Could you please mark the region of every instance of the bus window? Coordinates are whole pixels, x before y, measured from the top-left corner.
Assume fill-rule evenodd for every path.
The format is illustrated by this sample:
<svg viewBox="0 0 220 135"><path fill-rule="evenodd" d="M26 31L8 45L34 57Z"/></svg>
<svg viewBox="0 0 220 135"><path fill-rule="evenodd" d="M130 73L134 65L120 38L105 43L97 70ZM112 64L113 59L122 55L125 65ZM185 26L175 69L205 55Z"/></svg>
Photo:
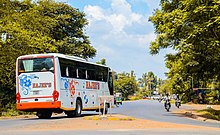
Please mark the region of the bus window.
<svg viewBox="0 0 220 135"><path fill-rule="evenodd" d="M69 68L69 77L73 78L77 78L77 68L76 68L72 66L70 67Z"/></svg>
<svg viewBox="0 0 220 135"><path fill-rule="evenodd" d="M106 67L103 71L103 81L107 82L108 78L108 69Z"/></svg>
<svg viewBox="0 0 220 135"><path fill-rule="evenodd" d="M29 59L21 59L17 62L19 63L18 66L19 64L18 71L19 69L19 74L25 72L34 72L49 71L54 72L54 66L53 59L51 58L33 58Z"/></svg>
<svg viewBox="0 0 220 135"><path fill-rule="evenodd" d="M64 64L60 63L60 67L61 75L62 77L66 77L66 66Z"/></svg>
<svg viewBox="0 0 220 135"><path fill-rule="evenodd" d="M96 80L95 74L95 70L87 70L87 79L90 80Z"/></svg>
<svg viewBox="0 0 220 135"><path fill-rule="evenodd" d="M104 67L98 67L96 71L96 76L97 76L96 80L98 81L102 81L107 82L108 76L108 69Z"/></svg>
<svg viewBox="0 0 220 135"><path fill-rule="evenodd" d="M18 68L19 72L20 73L25 72L24 67L24 65L20 59L18 63L19 67L18 66L19 70Z"/></svg>
<svg viewBox="0 0 220 135"><path fill-rule="evenodd" d="M78 78L81 79L86 79L86 69L79 68L78 71Z"/></svg>
<svg viewBox="0 0 220 135"><path fill-rule="evenodd" d="M102 71L98 71L98 75L97 80L99 81L103 81L103 72Z"/></svg>
<svg viewBox="0 0 220 135"><path fill-rule="evenodd" d="M33 59L31 60L22 60L22 62L24 66L24 70L25 72L29 72L33 71L33 69L34 63L33 65L34 61Z"/></svg>

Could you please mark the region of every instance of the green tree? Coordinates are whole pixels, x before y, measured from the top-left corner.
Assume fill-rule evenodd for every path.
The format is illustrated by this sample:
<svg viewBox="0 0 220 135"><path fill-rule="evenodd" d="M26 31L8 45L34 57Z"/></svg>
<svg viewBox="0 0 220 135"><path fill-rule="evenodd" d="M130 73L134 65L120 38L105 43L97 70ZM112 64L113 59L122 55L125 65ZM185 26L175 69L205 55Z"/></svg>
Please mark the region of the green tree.
<svg viewBox="0 0 220 135"><path fill-rule="evenodd" d="M161 79L154 75L155 74L151 71L147 73L145 73L141 76L143 77L138 79L139 84L143 85L143 92L144 90L146 94L147 93L148 96L150 96L154 93L152 92L157 90L157 88L159 89L162 84L162 79ZM146 96L146 95L147 94L143 95Z"/></svg>
<svg viewBox="0 0 220 135"><path fill-rule="evenodd" d="M13 103L15 100L15 66L16 58L21 55L27 54L40 53L47 53L54 52L78 56L85 58L95 57L96 50L91 46L88 38L85 34L83 29L88 23L85 18L85 14L81 12L77 9L63 3L59 3L52 0L41 0L37 1L29 0L20 1L14 0L0 0L0 35L5 34L7 35L7 39L4 41L0 40L0 102L1 102L0 106L1 110L7 103Z"/></svg>
<svg viewBox="0 0 220 135"><path fill-rule="evenodd" d="M124 99L128 99L128 96L133 95L137 90L138 92L138 88L137 83L134 76L131 76L130 73L121 73L123 74L118 74L118 80L114 80L114 86L115 92L119 92L123 94L122 95Z"/></svg>
<svg viewBox="0 0 220 135"><path fill-rule="evenodd" d="M97 64L106 65L106 59L102 58L104 59L102 59L98 62L96 62Z"/></svg>
<svg viewBox="0 0 220 135"><path fill-rule="evenodd" d="M154 25L156 34L158 34L154 42L151 43L150 49L151 54L159 54L160 49L167 48L171 48L177 51L175 54L168 54L166 57L166 65L170 70L167 77L171 79L172 90L176 92L190 93L192 87L190 82L192 78L199 81L203 81L211 79L216 78L220 79L220 71L219 73L220 65L220 26L220 4L219 0L161 0L161 9L155 10L154 14L149 19Z"/></svg>

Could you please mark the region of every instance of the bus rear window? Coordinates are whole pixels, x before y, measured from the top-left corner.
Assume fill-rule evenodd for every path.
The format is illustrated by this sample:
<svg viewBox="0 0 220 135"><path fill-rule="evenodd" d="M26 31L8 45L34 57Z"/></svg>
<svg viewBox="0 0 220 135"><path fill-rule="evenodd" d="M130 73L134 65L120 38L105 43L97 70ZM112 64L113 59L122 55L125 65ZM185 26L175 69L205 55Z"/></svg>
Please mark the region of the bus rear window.
<svg viewBox="0 0 220 135"><path fill-rule="evenodd" d="M30 59L20 59L18 62L19 66L18 64L19 68L18 69L19 71L19 73L28 72L42 72L49 71L54 72L54 65L53 58L32 58Z"/></svg>

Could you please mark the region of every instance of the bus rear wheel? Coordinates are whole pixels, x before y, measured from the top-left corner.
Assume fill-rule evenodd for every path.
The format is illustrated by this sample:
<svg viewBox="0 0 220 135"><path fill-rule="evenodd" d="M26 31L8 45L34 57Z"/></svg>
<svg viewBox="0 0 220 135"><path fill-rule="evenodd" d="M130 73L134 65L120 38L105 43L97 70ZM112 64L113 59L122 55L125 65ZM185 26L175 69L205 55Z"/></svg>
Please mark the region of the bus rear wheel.
<svg viewBox="0 0 220 135"><path fill-rule="evenodd" d="M38 118L43 119L50 119L52 115L52 112L50 111L39 111L41 112L37 112L37 114Z"/></svg>
<svg viewBox="0 0 220 135"><path fill-rule="evenodd" d="M81 116L82 108L82 104L80 100L77 100L76 103L75 116L77 117Z"/></svg>
<svg viewBox="0 0 220 135"><path fill-rule="evenodd" d="M82 108L82 104L80 100L77 100L76 103L76 107L74 111L66 111L65 114L69 117L71 117L69 118L76 116L74 117L78 117L81 116Z"/></svg>

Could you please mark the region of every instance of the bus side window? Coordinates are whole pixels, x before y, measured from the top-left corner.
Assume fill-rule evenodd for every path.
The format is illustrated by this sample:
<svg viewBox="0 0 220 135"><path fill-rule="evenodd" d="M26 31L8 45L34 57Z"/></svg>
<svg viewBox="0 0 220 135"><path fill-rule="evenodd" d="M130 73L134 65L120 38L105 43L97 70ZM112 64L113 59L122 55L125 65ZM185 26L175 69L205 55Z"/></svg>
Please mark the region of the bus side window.
<svg viewBox="0 0 220 135"><path fill-rule="evenodd" d="M108 69L104 69L103 72L103 81L107 82L108 78Z"/></svg>
<svg viewBox="0 0 220 135"><path fill-rule="evenodd" d="M98 71L98 75L97 80L99 81L103 81L103 72L102 71Z"/></svg>
<svg viewBox="0 0 220 135"><path fill-rule="evenodd" d="M66 72L67 68L66 70L67 66L63 63L60 63L61 76L64 77L66 77L66 74L67 70Z"/></svg>
<svg viewBox="0 0 220 135"><path fill-rule="evenodd" d="M78 78L81 79L86 79L86 70L84 69L79 68L78 71Z"/></svg>
<svg viewBox="0 0 220 135"><path fill-rule="evenodd" d="M76 68L71 66L70 68L69 66L69 76L72 78L77 78L77 69Z"/></svg>
<svg viewBox="0 0 220 135"><path fill-rule="evenodd" d="M93 70L87 70L87 79L90 80L96 80L95 75L95 71Z"/></svg>

